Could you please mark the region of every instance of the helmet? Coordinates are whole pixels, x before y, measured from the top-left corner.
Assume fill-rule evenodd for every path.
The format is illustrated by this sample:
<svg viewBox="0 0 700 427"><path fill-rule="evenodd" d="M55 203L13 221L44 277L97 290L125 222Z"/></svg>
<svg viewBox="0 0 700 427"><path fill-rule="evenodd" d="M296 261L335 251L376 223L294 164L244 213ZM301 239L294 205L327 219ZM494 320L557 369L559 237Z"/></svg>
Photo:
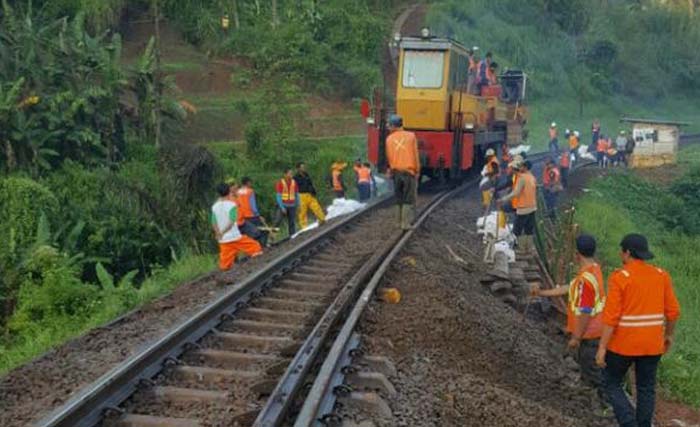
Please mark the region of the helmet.
<svg viewBox="0 0 700 427"><path fill-rule="evenodd" d="M570 129L566 129L565 132L565 134L570 134L571 133Z"/></svg>
<svg viewBox="0 0 700 427"><path fill-rule="evenodd" d="M620 133L621 135L625 135L626 131L625 133L625 130L621 130Z"/></svg>
<svg viewBox="0 0 700 427"><path fill-rule="evenodd" d="M495 151L493 149L489 148L490 149L487 149L486 153L485 153L487 157L489 156L493 156L495 155Z"/></svg>
<svg viewBox="0 0 700 427"><path fill-rule="evenodd" d="M403 125L403 121L401 116L394 114L392 114L389 118L389 125L392 127L402 127Z"/></svg>
<svg viewBox="0 0 700 427"><path fill-rule="evenodd" d="M552 122L550 126L552 128L556 128L557 126L556 122Z"/></svg>
<svg viewBox="0 0 700 427"><path fill-rule="evenodd" d="M581 136L580 135L579 131L575 130L574 133L575 136L577 137Z"/></svg>

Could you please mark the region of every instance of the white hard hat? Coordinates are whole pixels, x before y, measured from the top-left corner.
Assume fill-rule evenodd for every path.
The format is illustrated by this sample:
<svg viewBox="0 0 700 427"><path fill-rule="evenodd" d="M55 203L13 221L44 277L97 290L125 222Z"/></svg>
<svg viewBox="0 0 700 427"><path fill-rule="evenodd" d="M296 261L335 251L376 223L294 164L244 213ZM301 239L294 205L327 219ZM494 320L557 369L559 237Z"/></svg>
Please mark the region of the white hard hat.
<svg viewBox="0 0 700 427"><path fill-rule="evenodd" d="M550 126L552 128L556 128L557 126L556 122L552 122Z"/></svg>
<svg viewBox="0 0 700 427"><path fill-rule="evenodd" d="M579 131L575 130L574 133L575 136L577 137L581 136L580 135Z"/></svg>
<svg viewBox="0 0 700 427"><path fill-rule="evenodd" d="M493 156L495 155L495 151L493 149L489 148L486 152L486 156Z"/></svg>
<svg viewBox="0 0 700 427"><path fill-rule="evenodd" d="M625 130L621 130L620 133L620 134L624 135L626 133Z"/></svg>
<svg viewBox="0 0 700 427"><path fill-rule="evenodd" d="M571 132L570 129L567 128L565 131L566 134L567 132L567 134Z"/></svg>
<svg viewBox="0 0 700 427"><path fill-rule="evenodd" d="M477 46L473 46L472 50L475 51L479 50L479 47Z"/></svg>

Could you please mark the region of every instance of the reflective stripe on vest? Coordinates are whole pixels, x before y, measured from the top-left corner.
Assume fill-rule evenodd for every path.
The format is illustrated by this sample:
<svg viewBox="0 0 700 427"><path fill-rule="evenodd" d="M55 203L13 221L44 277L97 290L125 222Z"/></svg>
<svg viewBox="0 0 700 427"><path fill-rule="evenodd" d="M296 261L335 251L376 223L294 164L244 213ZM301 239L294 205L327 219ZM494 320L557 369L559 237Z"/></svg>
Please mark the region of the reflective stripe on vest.
<svg viewBox="0 0 700 427"><path fill-rule="evenodd" d="M594 274L588 272L584 272L580 275L594 287L594 305L590 314L592 317L602 312L604 307L605 299L601 297L599 284ZM577 276L569 285L569 305L572 312L577 316L582 314L579 306L582 294L582 287L576 286L579 279Z"/></svg>
<svg viewBox="0 0 700 427"><path fill-rule="evenodd" d="M281 179L282 189L281 197L283 203L295 202L296 194L297 190L296 186L296 182L292 179L291 181L291 185L288 185L285 179Z"/></svg>
<svg viewBox="0 0 700 427"><path fill-rule="evenodd" d="M639 327L660 326L664 325L665 321L665 315L662 313L656 313L658 314L636 315L624 315L620 317L620 321L618 324L619 327Z"/></svg>
<svg viewBox="0 0 700 427"><path fill-rule="evenodd" d="M516 173L514 173L512 179L512 188L515 189L517 185L518 179L518 174ZM512 207L515 208L517 207L518 203L518 197L516 196L512 198Z"/></svg>
<svg viewBox="0 0 700 427"><path fill-rule="evenodd" d="M536 194L536 187L537 185L536 180L531 173L527 173L522 175L519 179L523 179L525 180L523 188L517 199L516 209L533 208L537 207Z"/></svg>

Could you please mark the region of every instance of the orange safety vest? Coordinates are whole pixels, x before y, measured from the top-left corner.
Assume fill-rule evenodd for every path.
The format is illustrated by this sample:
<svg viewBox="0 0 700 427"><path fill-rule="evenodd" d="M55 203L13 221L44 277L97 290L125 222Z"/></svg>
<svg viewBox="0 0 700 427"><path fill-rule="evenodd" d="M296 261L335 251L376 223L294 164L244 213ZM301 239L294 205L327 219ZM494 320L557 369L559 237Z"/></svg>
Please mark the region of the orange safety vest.
<svg viewBox="0 0 700 427"><path fill-rule="evenodd" d="M633 259L611 274L608 281L608 293L603 315L603 323L614 328L613 334L607 346L608 350L626 356L662 355L665 351L664 340L664 329L666 321L676 321L680 315L680 307L674 292L670 275L662 269L641 260Z"/></svg>
<svg viewBox="0 0 700 427"><path fill-rule="evenodd" d="M358 183L370 183L371 181L371 169L367 167L360 167L357 172L358 176Z"/></svg>
<svg viewBox="0 0 700 427"><path fill-rule="evenodd" d="M393 171L407 172L414 176L419 174L420 170L420 161L416 136L413 132L402 130L396 130L387 137L386 144L386 153L389 166Z"/></svg>
<svg viewBox="0 0 700 427"><path fill-rule="evenodd" d="M569 139L569 146L571 150L576 150L578 147L579 146L579 142L578 138L574 135L571 135Z"/></svg>
<svg viewBox="0 0 700 427"><path fill-rule="evenodd" d="M334 169L332 172L332 176L333 190L338 191L342 191L343 189L342 176L342 171L338 169Z"/></svg>
<svg viewBox="0 0 700 427"><path fill-rule="evenodd" d="M597 145L597 152L605 152L607 149L607 141L601 138L601 139L598 140Z"/></svg>
<svg viewBox="0 0 700 427"><path fill-rule="evenodd" d="M605 302L605 292L603 284L603 278L600 266L596 263L581 270L569 285L567 315L567 331L572 334L575 332L578 318L582 313L580 307L580 303L586 283L592 287L594 292L594 298L592 310L590 314L591 318L582 338L587 339L591 339L600 338L602 331L602 313Z"/></svg>
<svg viewBox="0 0 700 427"><path fill-rule="evenodd" d="M568 169L570 166L570 154L566 152L564 152L561 157L560 160L560 167Z"/></svg>
<svg viewBox="0 0 700 427"><path fill-rule="evenodd" d="M517 202L514 208L518 209L535 208L537 205L536 195L536 191L537 183L535 178L529 171L525 173L520 173L520 177L517 179L524 179L524 186L522 190L517 199Z"/></svg>
<svg viewBox="0 0 700 427"><path fill-rule="evenodd" d="M251 188L246 188L244 187L239 189L238 194L239 216L245 219L252 218L256 215L254 213L252 210L250 200L254 192Z"/></svg>
<svg viewBox="0 0 700 427"><path fill-rule="evenodd" d="M513 173L512 180L512 188L515 189L517 185L518 179L518 175L520 175L516 172L517 173ZM516 196L512 198L511 202L512 206L515 210L518 204L518 197Z"/></svg>
<svg viewBox="0 0 700 427"><path fill-rule="evenodd" d="M282 189L281 196L283 204L291 204L295 202L296 198L296 194L298 190L296 182L294 179L291 179L291 184L288 184L284 177L280 180Z"/></svg>

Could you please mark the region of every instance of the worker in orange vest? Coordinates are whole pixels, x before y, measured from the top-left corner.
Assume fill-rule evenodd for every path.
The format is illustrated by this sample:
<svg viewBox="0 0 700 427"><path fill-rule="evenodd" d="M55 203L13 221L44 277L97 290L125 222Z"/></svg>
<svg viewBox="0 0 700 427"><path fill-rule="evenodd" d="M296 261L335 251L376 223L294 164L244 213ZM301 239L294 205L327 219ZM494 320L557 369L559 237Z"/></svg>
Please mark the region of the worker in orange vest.
<svg viewBox="0 0 700 427"><path fill-rule="evenodd" d="M478 63L477 72L477 94L482 94L482 87L489 86L489 81L488 74L492 59L492 52L487 52L484 59Z"/></svg>
<svg viewBox="0 0 700 427"><path fill-rule="evenodd" d="M239 228L242 233L258 241L263 246L267 245L268 236L269 232L258 229L258 227L264 227L264 219L259 212L255 192L252 186L252 179L244 176L241 180L241 186L237 193L237 198L239 209Z"/></svg>
<svg viewBox="0 0 700 427"><path fill-rule="evenodd" d="M596 156L599 167L604 168L605 166L605 161L607 149L607 140L604 135L600 135L602 136L598 140L596 150Z"/></svg>
<svg viewBox="0 0 700 427"><path fill-rule="evenodd" d="M371 197L372 189L372 183L374 179L371 168L369 163L365 163L360 166L357 173L358 177L358 187L359 201L364 202L368 201Z"/></svg>
<svg viewBox="0 0 700 427"><path fill-rule="evenodd" d="M386 152L389 168L388 174L392 176L394 185L394 193L397 201L399 222L400 228L404 230L410 229L413 218L417 194L418 182L420 178L421 167L416 134L403 129L403 119L397 115L392 115L389 120L389 124L391 132L386 141Z"/></svg>
<svg viewBox="0 0 700 427"><path fill-rule="evenodd" d="M563 188L566 189L568 186L568 177L571 164L571 153L568 148L564 150L559 160L559 167L561 178L561 183Z"/></svg>
<svg viewBox="0 0 700 427"><path fill-rule="evenodd" d="M549 158L546 163L545 167L543 170L542 180L544 192L545 203L548 214L553 222L556 218L556 204L559 192L561 192L563 188L561 182L561 177L560 172L553 158Z"/></svg>
<svg viewBox="0 0 700 427"><path fill-rule="evenodd" d="M553 289L541 290L537 284L531 287L531 296L558 297L568 295L567 314L567 332L571 335L567 345L570 350L577 352L581 376L583 382L598 389L600 396L605 396L602 390L603 382L601 369L597 366L595 358L602 331L602 313L605 302L605 292L602 271L600 266L595 260L596 242L594 236L583 234L576 238L576 249L575 258L579 268L578 272L572 281L566 286L558 286Z"/></svg>
<svg viewBox="0 0 700 427"><path fill-rule="evenodd" d="M210 221L217 241L219 246L219 269L223 271L229 270L234 264L236 257L239 252L243 252L250 257L255 257L262 254L262 246L256 241L247 236L241 234L237 226L238 214L238 207L231 192L236 187L226 183L222 183L217 186L217 191L219 198L213 205L211 209Z"/></svg>
<svg viewBox="0 0 700 427"><path fill-rule="evenodd" d="M514 188L510 193L498 200L498 204L500 205L511 200L515 200L516 217L513 228L513 234L516 236L519 249L526 253L531 253L534 249L534 242L533 237L534 233L537 205L537 183L536 179L531 172L531 163L527 161L514 160L509 166L515 170L518 176Z"/></svg>
<svg viewBox="0 0 700 427"><path fill-rule="evenodd" d="M332 190L336 198L345 198L345 185L342 174L343 170L347 167L347 163L338 161L332 163L331 168L331 182L330 182Z"/></svg>
<svg viewBox="0 0 700 427"><path fill-rule="evenodd" d="M300 228L303 229L307 227L308 221L308 211L310 210L317 217L320 226L325 223L325 214L316 197L316 191L311 178L306 169L306 164L300 161L297 165L297 172L294 177L294 179L298 187L299 195L299 200L298 219Z"/></svg>
<svg viewBox="0 0 700 427"><path fill-rule="evenodd" d="M292 175L292 169L286 168L282 178L278 180L275 187L277 208L274 224L277 228L286 217L288 225L288 231L290 237L294 235L296 231L296 212L299 202L298 186Z"/></svg>
<svg viewBox="0 0 700 427"><path fill-rule="evenodd" d="M596 357L597 364L604 368L603 377L607 396L620 426L650 427L654 413L656 372L661 355L669 351L672 345L676 322L680 316L680 307L673 289L671 277L667 271L645 262L653 257L645 237L639 234L627 234L620 243L621 248L620 255L623 266L611 274L608 281L608 295L603 314L603 329ZM623 390L623 382L631 364L635 364L636 412Z"/></svg>

